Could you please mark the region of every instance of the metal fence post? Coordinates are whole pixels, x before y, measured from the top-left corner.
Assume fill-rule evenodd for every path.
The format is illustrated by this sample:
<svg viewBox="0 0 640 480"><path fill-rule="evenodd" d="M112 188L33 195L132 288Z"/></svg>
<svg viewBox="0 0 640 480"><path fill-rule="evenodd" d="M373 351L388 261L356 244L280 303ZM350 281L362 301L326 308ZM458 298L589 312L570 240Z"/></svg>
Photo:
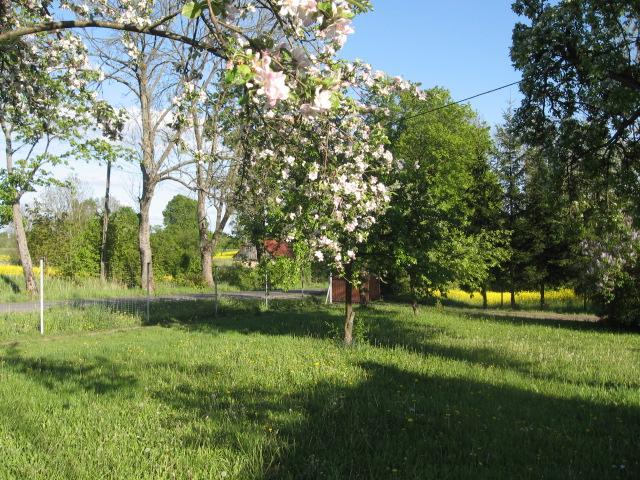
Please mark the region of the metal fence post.
<svg viewBox="0 0 640 480"><path fill-rule="evenodd" d="M40 331L41 335L44 335L44 258L41 258L40 261Z"/></svg>
<svg viewBox="0 0 640 480"><path fill-rule="evenodd" d="M218 279L217 275L218 267L214 265L214 315L217 316L218 314L218 304L219 300L218 295Z"/></svg>
<svg viewBox="0 0 640 480"><path fill-rule="evenodd" d="M147 286L146 284L147 291L146 312L146 323L149 324L150 322L150 261L149 263L148 261L146 270L147 276Z"/></svg>
<svg viewBox="0 0 640 480"><path fill-rule="evenodd" d="M329 297L329 301L332 305L333 301L333 280L332 273L330 273L330 286Z"/></svg>

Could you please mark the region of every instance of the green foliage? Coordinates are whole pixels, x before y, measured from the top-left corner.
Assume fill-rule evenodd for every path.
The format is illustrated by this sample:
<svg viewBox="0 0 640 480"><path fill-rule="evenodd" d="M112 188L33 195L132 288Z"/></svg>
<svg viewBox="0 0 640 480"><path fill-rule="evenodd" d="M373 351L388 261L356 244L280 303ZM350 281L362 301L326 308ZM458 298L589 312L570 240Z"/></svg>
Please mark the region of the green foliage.
<svg viewBox="0 0 640 480"><path fill-rule="evenodd" d="M182 15L190 19L197 19L202 15L204 11L208 9L210 5L214 15L219 16L224 16L226 3L228 0L192 0L184 4L182 11Z"/></svg>
<svg viewBox="0 0 640 480"><path fill-rule="evenodd" d="M511 234L508 244L509 258L500 269L494 270L493 286L505 290L538 289L543 292L545 288L575 284L578 270L575 266L578 261L577 255L582 229L577 223L577 212L562 187L562 180L555 175L552 162L544 149L528 145L521 136L510 106L504 114L504 123L496 128L496 148L494 167L502 186L502 207L500 222Z"/></svg>
<svg viewBox="0 0 640 480"><path fill-rule="evenodd" d="M86 277L95 277L99 275L100 250L101 236L101 219L96 214L89 219L79 235L74 235L70 240L70 251L74 253L69 256L69 262L61 272L66 276L79 278Z"/></svg>
<svg viewBox="0 0 640 480"><path fill-rule="evenodd" d="M533 199L523 220L531 235L523 245L526 281L573 281L586 292L608 283L611 277L594 278L570 267L582 254L579 240L606 236L618 213L615 204L625 205L625 212L636 226L640 217L640 178L637 159L640 152L640 138L637 133L640 122L640 67L637 50L640 4L633 0L606 2L594 0L551 2L543 0L518 0L513 3L513 10L524 19L514 27L511 57L515 66L522 71L523 79L520 85L524 97L513 124L525 141L539 149L545 163L538 162L536 174L530 176L532 191L526 194ZM605 309L613 319L627 309L617 301L614 310ZM622 246L608 245L604 253L609 254ZM633 295L624 294L617 299L632 299Z"/></svg>
<svg viewBox="0 0 640 480"><path fill-rule="evenodd" d="M287 291L300 286L301 272L300 267L294 259L286 257L279 257L272 259L267 259L263 260L257 270L261 273L266 274L269 284L272 289L279 289Z"/></svg>
<svg viewBox="0 0 640 480"><path fill-rule="evenodd" d="M138 216L130 207L123 207L118 210L111 216L108 227L107 242L108 274L110 279L120 282L129 287L137 286L139 281L140 263L140 254L138 246L138 225L139 221Z"/></svg>
<svg viewBox="0 0 640 480"><path fill-rule="evenodd" d="M405 275L409 277L410 290L417 294L443 290L454 281L473 287L483 284L489 275L489 270L504 258L503 244L506 233L490 222L499 210L494 196L499 187L496 179L489 169L488 160L491 144L488 128L479 121L476 114L467 106L454 106L422 115L413 114L435 109L451 102L450 93L442 89L433 89L426 92L426 100L420 101L410 96L398 98L396 104L386 105L396 111L396 119L389 127L389 136L392 140L391 148L396 158L402 159L404 167L394 172L385 183L395 185L396 191L389 208L378 224L376 239L370 246L369 251L373 264L397 279Z"/></svg>
<svg viewBox="0 0 640 480"><path fill-rule="evenodd" d="M172 276L177 283L193 285L199 284L201 280L201 266L198 240L199 236L197 218L197 201L182 195L177 195L170 200L163 212L164 224L163 228L153 232L151 239L154 253L154 265L158 274Z"/></svg>
<svg viewBox="0 0 640 480"><path fill-rule="evenodd" d="M624 269L623 273L616 283L610 297L606 298L600 294L594 296L593 301L599 313L613 323L617 323L629 326L640 326L640 287L637 280L640 276L640 263L637 261L629 265Z"/></svg>
<svg viewBox="0 0 640 480"><path fill-rule="evenodd" d="M194 1L189 1L183 6L182 11L182 15L183 15L190 19L194 19L200 16L206 7L206 2Z"/></svg>
<svg viewBox="0 0 640 480"><path fill-rule="evenodd" d="M218 280L222 282L228 283L239 290L255 290L264 291L266 282L268 278L269 289L273 290L277 289L285 291L300 287L301 283L301 273L300 264L294 259L286 257L269 258L265 256L256 267L251 267L240 265L236 265L229 267L222 267L217 270L218 274Z"/></svg>
<svg viewBox="0 0 640 480"><path fill-rule="evenodd" d="M240 239L237 236L228 234L224 232L222 232L216 247L217 251L216 253L225 251L230 250L237 250L241 247L242 243Z"/></svg>
<svg viewBox="0 0 640 480"><path fill-rule="evenodd" d="M556 160L561 171L565 172L567 184L577 187L585 177L602 186L610 181L621 189L633 188L637 191L638 180L636 160L639 152L637 129L640 122L640 64L637 57L637 36L640 14L640 4L635 0L620 0L613 2L594 0L551 2L544 0L518 0L513 3L514 11L525 18L525 22L517 24L514 29L511 56L515 66L522 71L523 79L520 85L524 98L517 114L519 128L529 142L557 153Z"/></svg>
<svg viewBox="0 0 640 480"><path fill-rule="evenodd" d="M640 232L634 225L632 218L626 213L630 208L611 203L608 213L599 212L589 219L590 224L585 229L585 238L582 244L582 261L580 265L584 272L583 287L592 300L599 314L605 316L609 321L623 324L640 326L640 267Z"/></svg>
<svg viewBox="0 0 640 480"><path fill-rule="evenodd" d="M101 221L97 211L96 201L84 198L73 183L77 179L71 179L68 184L57 187L51 187L45 192L44 196L33 204L28 211L28 240L35 258L45 257L48 265L55 268L60 275L70 278L84 278L99 275L101 229Z"/></svg>
<svg viewBox="0 0 640 480"><path fill-rule="evenodd" d="M258 278L258 276L253 273L255 269L238 264L235 265L215 268L216 280L223 283L228 284L233 288L239 290L264 290L264 278Z"/></svg>
<svg viewBox="0 0 640 480"><path fill-rule="evenodd" d="M9 263L16 263L18 260L18 254L17 250L16 241L13 235L8 232L0 232L0 255L8 257Z"/></svg>

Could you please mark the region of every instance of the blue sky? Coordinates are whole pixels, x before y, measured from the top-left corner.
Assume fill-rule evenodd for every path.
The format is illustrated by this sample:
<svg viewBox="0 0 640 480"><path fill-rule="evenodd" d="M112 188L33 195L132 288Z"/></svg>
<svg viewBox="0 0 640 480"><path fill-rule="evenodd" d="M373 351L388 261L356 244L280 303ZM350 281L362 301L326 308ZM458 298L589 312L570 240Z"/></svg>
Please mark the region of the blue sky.
<svg viewBox="0 0 640 480"><path fill-rule="evenodd" d="M458 100L518 80L521 75L512 68L509 56L512 30L517 18L510 9L511 0L451 0L447 1L425 0L373 0L374 12L355 18L355 30L340 55L350 59L360 58L372 64L374 68L415 81L421 82L425 88L440 86L450 90L454 99ZM502 113L510 98L519 101L518 89L514 86L470 101L482 119L493 125L500 122ZM134 164L117 167L113 174L113 195L122 203L137 208L135 199L138 192L140 172ZM178 184L164 182L158 187L151 209L152 224L162 224L162 212L169 200L177 193L193 196ZM104 172L102 167L77 165L75 171L90 194L99 198L104 193ZM130 104L134 100L130 98L107 98L114 103L124 105ZM69 169L57 168L56 175L62 179L72 173ZM121 89L110 87L104 91L112 96L120 96ZM33 200L32 194L25 200Z"/></svg>
<svg viewBox="0 0 640 480"><path fill-rule="evenodd" d="M521 75L512 67L509 55L512 29L518 18L510 9L511 0L373 0L374 11L356 18L355 23L356 32L348 41L342 53L345 58L353 59L358 57L393 75L401 75L409 80L422 82L425 88L440 86L450 90L454 99L462 99L487 90L519 80ZM510 97L515 100L519 99L517 86L478 98L470 102L484 120L493 125L500 122L502 113Z"/></svg>

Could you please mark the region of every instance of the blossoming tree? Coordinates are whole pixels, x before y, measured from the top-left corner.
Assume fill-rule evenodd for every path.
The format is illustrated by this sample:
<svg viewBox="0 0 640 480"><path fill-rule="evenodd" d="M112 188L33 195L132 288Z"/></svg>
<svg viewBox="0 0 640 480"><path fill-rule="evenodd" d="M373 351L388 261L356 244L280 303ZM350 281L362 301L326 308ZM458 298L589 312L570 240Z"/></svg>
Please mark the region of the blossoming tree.
<svg viewBox="0 0 640 480"><path fill-rule="evenodd" d="M60 5L73 13L71 18L15 26L0 33L0 44L5 45L25 35L79 28L104 28L152 36L190 45L223 61L226 69L225 81L235 87L241 135L238 145L243 159L239 174L244 196L263 203L268 214L290 241L303 241L310 244L316 260L326 263L348 282L344 342L352 343L353 311L350 298L351 285L357 284L359 273L354 266L358 260L358 250L366 240L370 229L389 201L389 188L379 180L394 164L393 156L385 147L387 140L379 115L373 117L369 106L362 101L369 90L381 96L400 90L413 91L416 87L398 78L393 79L361 62L351 63L335 58L353 31L352 17L370 9L370 0L195 0L179 4L172 10L156 8L158 2L147 0L61 0ZM272 178L274 196L264 196L258 179ZM185 20L206 26L187 35L179 28ZM23 0L23 3L45 8L54 2Z"/></svg>
<svg viewBox="0 0 640 480"><path fill-rule="evenodd" d="M109 137L115 137L122 122L120 114L103 101L99 101L89 85L99 79L100 74L89 65L85 46L77 36L69 32L50 36L25 36L16 41L0 45L0 124L5 152L5 167L0 172L0 205L2 209L2 223L13 223L27 292L31 293L37 290L23 219L20 202L24 194L40 186L56 182L49 169L53 166L65 161L65 154L60 145L80 149L86 142L84 138L85 131L101 126L102 133ZM11 9L3 3L0 9L0 29L4 31L18 27L24 22L34 22L49 18L46 7L34 8L31 2L14 2Z"/></svg>

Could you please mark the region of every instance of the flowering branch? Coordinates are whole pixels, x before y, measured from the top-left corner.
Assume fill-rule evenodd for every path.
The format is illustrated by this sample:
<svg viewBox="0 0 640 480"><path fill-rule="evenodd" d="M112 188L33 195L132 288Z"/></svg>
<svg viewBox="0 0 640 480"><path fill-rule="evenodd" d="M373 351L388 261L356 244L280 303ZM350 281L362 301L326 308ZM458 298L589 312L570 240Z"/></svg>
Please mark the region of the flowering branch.
<svg viewBox="0 0 640 480"><path fill-rule="evenodd" d="M195 39L169 31L163 29L157 23L151 26L144 27L132 24L125 24L111 21L93 20L66 20L64 21L46 22L34 25L19 28L9 31L0 34L0 44L13 42L21 37L32 34L38 33L80 28L98 28L127 31L135 33L139 33L146 34L178 41L209 52L220 58L227 59L226 55L218 49Z"/></svg>

